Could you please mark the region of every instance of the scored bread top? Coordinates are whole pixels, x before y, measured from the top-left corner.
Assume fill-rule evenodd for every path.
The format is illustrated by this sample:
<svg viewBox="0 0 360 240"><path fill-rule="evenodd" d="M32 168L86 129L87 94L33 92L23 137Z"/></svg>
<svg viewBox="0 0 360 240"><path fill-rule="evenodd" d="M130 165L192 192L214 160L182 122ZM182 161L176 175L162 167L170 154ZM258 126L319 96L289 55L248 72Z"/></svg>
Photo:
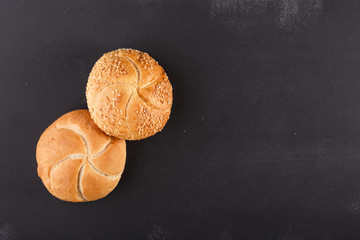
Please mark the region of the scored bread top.
<svg viewBox="0 0 360 240"><path fill-rule="evenodd" d="M162 67L152 58L146 53L131 49L120 49L105 54L96 62L90 74L87 85L86 92L87 102L91 116L96 124L106 133L113 136L128 140L136 140L145 138L153 135L162 129L169 118L172 104L172 87L166 74Z"/></svg>
<svg viewBox="0 0 360 240"><path fill-rule="evenodd" d="M110 137L101 131L92 120L88 110L76 110L63 115L47 128L41 136L37 146L36 156L38 165L38 174L49 192L60 199L73 202L90 201L104 197L114 189L118 182L124 169L126 154L125 140Z"/></svg>

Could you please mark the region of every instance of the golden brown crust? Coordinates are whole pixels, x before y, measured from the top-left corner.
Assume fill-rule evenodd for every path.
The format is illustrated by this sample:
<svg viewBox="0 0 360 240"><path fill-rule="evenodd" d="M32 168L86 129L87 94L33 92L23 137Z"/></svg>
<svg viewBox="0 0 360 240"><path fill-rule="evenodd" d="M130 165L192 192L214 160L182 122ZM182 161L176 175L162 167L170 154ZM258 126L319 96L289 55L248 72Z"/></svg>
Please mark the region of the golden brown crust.
<svg viewBox="0 0 360 240"><path fill-rule="evenodd" d="M63 200L68 201L76 202L83 201L82 196L78 191L78 175L83 163L85 162L85 159L83 158L76 159L68 158L59 164L51 171L49 176L50 180L50 192L56 197Z"/></svg>
<svg viewBox="0 0 360 240"><path fill-rule="evenodd" d="M44 184L51 194L60 199L73 202L92 201L104 197L114 189L118 182L124 169L126 154L126 148L124 140L108 136L99 129L90 117L89 111L85 110L76 110L62 116L58 119L46 129L40 138L37 147L36 155L38 166L38 174Z"/></svg>
<svg viewBox="0 0 360 240"><path fill-rule="evenodd" d="M129 103L128 109L132 109L132 111L128 111L127 118L128 127L132 133L140 139L148 137L153 135L162 130L167 121L169 117L170 111L165 112L160 110L160 109L149 106L142 98L138 97L132 97ZM134 93L134 96L137 96L137 93Z"/></svg>
<svg viewBox="0 0 360 240"><path fill-rule="evenodd" d="M111 140L106 146L105 144L103 151L92 157L90 159L91 162L95 168L108 175L115 175L124 171L124 166L123 161L119 161L118 154L119 156L119 149L125 149L125 141L115 141Z"/></svg>
<svg viewBox="0 0 360 240"><path fill-rule="evenodd" d="M109 176L101 174L90 166L87 162L84 166L83 173L80 184L82 192L84 197L87 201L91 201L99 199L104 197L114 189L118 183L119 179L119 177L115 176Z"/></svg>
<svg viewBox="0 0 360 240"><path fill-rule="evenodd" d="M102 130L109 135L128 140L139 140L153 135L162 129L169 118L172 104L172 87L166 74L161 66L152 58L146 53L131 49L119 49L114 51L104 54L95 64L90 74L87 85L86 92L87 101L91 117L98 126Z"/></svg>

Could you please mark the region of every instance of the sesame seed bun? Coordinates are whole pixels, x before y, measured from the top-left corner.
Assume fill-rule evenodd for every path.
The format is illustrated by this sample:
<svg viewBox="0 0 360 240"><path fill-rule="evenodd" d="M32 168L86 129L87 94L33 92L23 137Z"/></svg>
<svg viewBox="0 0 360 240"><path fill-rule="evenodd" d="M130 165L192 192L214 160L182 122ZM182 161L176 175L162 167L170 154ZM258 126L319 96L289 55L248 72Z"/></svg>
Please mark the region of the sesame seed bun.
<svg viewBox="0 0 360 240"><path fill-rule="evenodd" d="M95 64L90 74L87 85L86 92L87 102L91 117L98 126L102 130L109 135L123 139L130 140L138 140L146 138L153 135L162 130L169 118L172 104L172 87L166 74L162 67L152 58L146 53L131 49L119 49L114 51L104 54Z"/></svg>
<svg viewBox="0 0 360 240"><path fill-rule="evenodd" d="M37 144L36 157L38 165L38 174L45 186L52 195L62 200L73 202L93 201L104 197L112 191L118 183L124 169L126 154L126 148L125 141L117 138L109 137L98 128L91 118L88 110L76 110L63 115L47 128L41 136Z"/></svg>

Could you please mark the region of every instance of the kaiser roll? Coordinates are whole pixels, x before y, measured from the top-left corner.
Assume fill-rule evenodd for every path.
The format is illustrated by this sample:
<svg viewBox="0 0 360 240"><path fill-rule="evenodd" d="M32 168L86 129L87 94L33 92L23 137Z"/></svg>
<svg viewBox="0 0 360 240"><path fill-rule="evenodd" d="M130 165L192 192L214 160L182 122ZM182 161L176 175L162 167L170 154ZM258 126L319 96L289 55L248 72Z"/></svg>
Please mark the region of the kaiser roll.
<svg viewBox="0 0 360 240"><path fill-rule="evenodd" d="M124 169L126 154L126 150L125 141L117 138L110 137L101 131L92 120L87 110L76 110L63 115L47 128L41 136L37 145L36 155L38 166L38 174L46 187L51 194L60 199L73 202L91 201L99 199L104 197L114 189L118 183Z"/></svg>
<svg viewBox="0 0 360 240"><path fill-rule="evenodd" d="M169 118L172 104L172 87L166 74L161 66L152 58L146 53L131 49L120 49L105 54L96 62L89 76L86 93L88 107L92 118L99 128L109 135L128 140L137 140L149 137L162 130Z"/></svg>

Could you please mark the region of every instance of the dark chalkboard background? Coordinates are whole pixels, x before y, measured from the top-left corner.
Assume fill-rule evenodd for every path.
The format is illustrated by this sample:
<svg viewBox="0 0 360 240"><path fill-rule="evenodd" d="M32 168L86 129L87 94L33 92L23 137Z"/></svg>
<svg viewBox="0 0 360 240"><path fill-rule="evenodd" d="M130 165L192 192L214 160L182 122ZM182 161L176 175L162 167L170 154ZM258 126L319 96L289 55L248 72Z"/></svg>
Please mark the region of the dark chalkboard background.
<svg viewBox="0 0 360 240"><path fill-rule="evenodd" d="M360 239L360 0L209 0L205 1L149 0L108 1L92 0L24 1L0 0L0 107L1 111L0 212L0 239L148 239L202 239L211 240L260 239L301 240ZM69 111L86 107L85 88L88 75L95 61L104 53L122 47L129 47L148 52L165 68L174 88L174 104L171 118L163 131L153 137L137 142L127 142L128 155L125 172L117 188L105 199L90 203L78 204L63 202L51 196L37 177L35 151L37 140L45 128L61 115Z"/></svg>

